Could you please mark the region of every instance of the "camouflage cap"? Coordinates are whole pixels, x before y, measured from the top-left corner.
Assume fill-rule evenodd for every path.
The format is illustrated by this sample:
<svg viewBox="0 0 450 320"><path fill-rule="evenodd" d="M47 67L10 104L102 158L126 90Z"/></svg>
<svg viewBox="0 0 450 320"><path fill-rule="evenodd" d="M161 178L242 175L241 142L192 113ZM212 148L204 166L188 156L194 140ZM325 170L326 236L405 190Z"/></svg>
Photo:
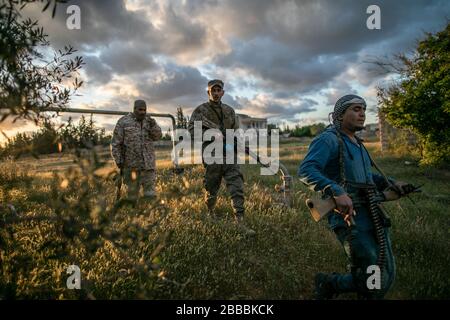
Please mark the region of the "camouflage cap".
<svg viewBox="0 0 450 320"><path fill-rule="evenodd" d="M215 79L208 82L208 90L209 90L213 87L217 85L218 86L220 86L223 90L224 85L223 81L218 79Z"/></svg>
<svg viewBox="0 0 450 320"><path fill-rule="evenodd" d="M146 106L146 102L143 100L135 100L134 103L134 108L142 107L146 107L144 108L148 107Z"/></svg>

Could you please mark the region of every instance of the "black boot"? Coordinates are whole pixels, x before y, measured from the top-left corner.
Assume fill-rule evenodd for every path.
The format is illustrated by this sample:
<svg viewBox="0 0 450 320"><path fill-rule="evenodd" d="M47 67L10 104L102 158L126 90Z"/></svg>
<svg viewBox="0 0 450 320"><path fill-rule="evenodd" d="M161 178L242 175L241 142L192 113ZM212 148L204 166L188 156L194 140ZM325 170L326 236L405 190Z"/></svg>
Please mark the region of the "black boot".
<svg viewBox="0 0 450 320"><path fill-rule="evenodd" d="M332 285L331 280L332 282L332 275L323 273L318 273L315 277L315 299L318 300L327 300L332 299L337 296L337 292L336 291Z"/></svg>
<svg viewBox="0 0 450 320"><path fill-rule="evenodd" d="M213 213L214 211L215 206L217 201L217 197L211 196L207 197L206 198L206 203L209 213Z"/></svg>

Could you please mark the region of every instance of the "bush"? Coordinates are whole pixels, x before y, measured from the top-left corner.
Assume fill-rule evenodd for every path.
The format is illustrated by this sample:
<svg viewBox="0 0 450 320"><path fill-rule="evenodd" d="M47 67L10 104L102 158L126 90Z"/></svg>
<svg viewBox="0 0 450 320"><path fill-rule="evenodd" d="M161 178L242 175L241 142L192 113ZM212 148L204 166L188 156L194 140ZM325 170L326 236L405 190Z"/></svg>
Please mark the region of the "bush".
<svg viewBox="0 0 450 320"><path fill-rule="evenodd" d="M101 169L105 164L95 161L99 157L93 156L89 161L77 159L78 167L60 174L54 174L53 178L36 181L29 176L26 168L20 167L12 162L0 168L0 255L2 260L0 266L0 299L89 299L98 298L103 299L155 297L155 289L165 281L160 271L159 256L171 232L160 231L160 225L168 211L159 203L135 204L125 199L115 202L113 197L115 194L114 171L105 178L96 174L96 170ZM65 274L68 266L75 264L82 270L81 290L67 290ZM100 196L101 190L110 190L107 196ZM156 220L149 220L150 215Z"/></svg>
<svg viewBox="0 0 450 320"><path fill-rule="evenodd" d="M319 123L317 124L302 126L296 125L294 129L290 130L291 136L296 137L313 137L319 134L325 129L326 125L323 123Z"/></svg>
<svg viewBox="0 0 450 320"><path fill-rule="evenodd" d="M12 157L17 158L24 154L30 154L34 155L55 153L59 151L63 148L71 149L88 148L98 145L108 145L111 139L111 135L106 135L104 128L97 128L91 117L88 122L83 115L78 123L74 125L70 117L67 124L58 128L48 120L44 121L40 130L29 135L23 133L19 133L8 141L6 145L0 149L0 158Z"/></svg>
<svg viewBox="0 0 450 320"><path fill-rule="evenodd" d="M398 82L387 88L378 88L378 95L381 106L381 111L385 114L387 119L393 126L413 131L419 138L423 148L421 164L450 164L450 104L450 22L445 29L435 34L428 33L425 39L419 42L415 53L410 57L403 54L397 56L394 63L377 63L383 67L390 66L390 72L396 72L399 76Z"/></svg>
<svg viewBox="0 0 450 320"><path fill-rule="evenodd" d="M50 107L62 108L67 107L71 98L82 84L77 74L84 63L81 56L71 57L77 51L66 45L62 50L55 51L51 48L43 29L39 25L37 20L23 19L20 12L28 3L43 2L38 0L19 1L15 0L1 0L0 5L0 107L2 111L0 123L8 117L29 119L38 122L41 108ZM62 0L48 0L43 8L44 12L53 2L53 16L55 15L57 3ZM46 50L54 53L52 57L41 53Z"/></svg>

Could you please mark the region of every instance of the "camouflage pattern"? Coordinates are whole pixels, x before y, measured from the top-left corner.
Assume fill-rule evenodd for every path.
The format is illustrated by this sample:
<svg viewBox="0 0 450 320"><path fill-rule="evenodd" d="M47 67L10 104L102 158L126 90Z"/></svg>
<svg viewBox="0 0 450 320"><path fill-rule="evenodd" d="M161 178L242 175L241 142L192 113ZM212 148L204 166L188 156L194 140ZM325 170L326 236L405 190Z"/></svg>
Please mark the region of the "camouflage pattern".
<svg viewBox="0 0 450 320"><path fill-rule="evenodd" d="M153 192L154 192L154 188L156 179L156 172L154 169L148 170L134 170L136 169L125 168L123 171L123 181L127 188L127 194L128 198L133 199L137 199L140 191L140 187L143 186L144 192L144 197Z"/></svg>
<svg viewBox="0 0 450 320"><path fill-rule="evenodd" d="M217 200L217 196L223 177L225 181L227 190L231 196L236 216L243 216L245 211L244 204L244 183L243 176L237 164L211 164L209 165L204 165L206 170L204 180L204 184L206 192L206 203L209 210L213 210Z"/></svg>
<svg viewBox="0 0 450 320"><path fill-rule="evenodd" d="M214 86L218 86L223 89L224 88L224 84L222 80L218 79L213 79L215 80L210 80L208 83L208 90L211 90Z"/></svg>
<svg viewBox="0 0 450 320"><path fill-rule="evenodd" d="M236 216L244 216L244 184L243 177L237 164L203 164L206 170L204 180L204 185L206 192L206 202L209 210L213 210L217 199L217 196L223 177L226 183L227 189L231 196ZM189 122L188 129L194 138L194 121L204 121L214 123L223 131L227 129L238 129L239 125L233 108L221 102L217 103L209 101L198 106L194 111ZM203 131L210 128L203 123ZM204 143L203 147L207 146Z"/></svg>
<svg viewBox="0 0 450 320"><path fill-rule="evenodd" d="M209 101L198 106L193 112L188 125L188 129L192 137L194 134L194 121L202 121L205 119L210 121L218 125L222 130L227 129L238 129L239 125L238 121L236 117L234 109L228 105L223 103L216 103ZM222 128L221 116L221 112L223 112L223 126ZM210 129L204 125L203 130Z"/></svg>
<svg viewBox="0 0 450 320"><path fill-rule="evenodd" d="M124 181L128 186L129 190L133 191L136 187L139 192L139 186L143 184L145 192L152 190L155 183L155 169L156 165L155 160L155 153L153 141L158 140L162 137L161 129L150 115L146 115L144 121L138 121L133 112L119 119L114 130L111 145L111 152L115 162L118 167L124 169ZM137 172L132 177L136 175L136 179L132 179L131 171Z"/></svg>

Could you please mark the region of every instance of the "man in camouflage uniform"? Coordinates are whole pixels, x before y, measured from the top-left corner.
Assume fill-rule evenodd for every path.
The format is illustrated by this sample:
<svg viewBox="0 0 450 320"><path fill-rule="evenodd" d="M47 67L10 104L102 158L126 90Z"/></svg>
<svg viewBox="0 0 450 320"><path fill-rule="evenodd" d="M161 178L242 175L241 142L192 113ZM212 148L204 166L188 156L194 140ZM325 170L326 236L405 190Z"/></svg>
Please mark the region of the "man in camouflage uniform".
<svg viewBox="0 0 450 320"><path fill-rule="evenodd" d="M146 103L142 100L136 100L134 103L134 112L124 116L119 119L114 130L111 145L112 155L116 164L121 170L123 179L128 188L128 196L132 199L137 199L141 185L144 187L144 197L156 197L154 189L156 177L155 164L155 152L153 142L158 140L162 137L161 129L150 115L146 114Z"/></svg>
<svg viewBox="0 0 450 320"><path fill-rule="evenodd" d="M222 178L225 180L227 189L231 196L235 213L235 220L247 234L254 234L254 231L242 225L245 210L244 205L244 185L243 176L236 161L232 164L226 164L226 153L224 149L224 154L223 164L207 164L203 160L206 171L204 178L204 185L206 192L206 203L209 211L213 212L217 199L218 192L221 184ZM215 138L222 140L225 145L225 129L239 129L238 121L233 108L221 102L221 99L224 94L224 85L223 81L216 79L208 82L208 91L209 101L198 106L193 112L188 125L188 129L192 137L194 137L194 121L202 121L202 132L211 128L210 123L215 124L218 129L222 132L221 136ZM203 143L203 150L209 143Z"/></svg>

